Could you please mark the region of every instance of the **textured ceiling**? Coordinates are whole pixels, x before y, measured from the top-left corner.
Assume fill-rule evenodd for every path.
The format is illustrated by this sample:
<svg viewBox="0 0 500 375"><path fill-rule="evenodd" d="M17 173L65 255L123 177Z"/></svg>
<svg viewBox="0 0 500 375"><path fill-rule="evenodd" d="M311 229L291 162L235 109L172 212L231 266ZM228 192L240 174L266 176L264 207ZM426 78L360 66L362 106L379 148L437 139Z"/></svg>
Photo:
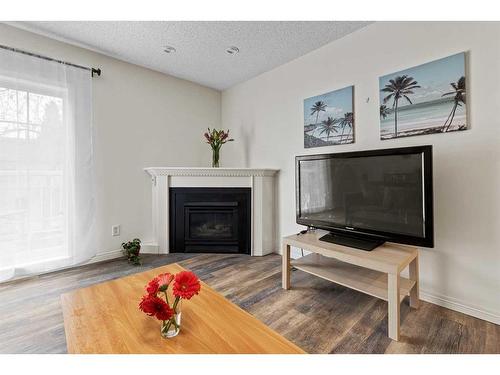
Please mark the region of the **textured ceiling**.
<svg viewBox="0 0 500 375"><path fill-rule="evenodd" d="M66 21L34 22L11 22L11 24L41 34L58 38L67 42L87 47L116 58L220 90L225 89L294 59L367 25L370 22L340 21L285 21L209 22L187 21L183 22L165 21L154 22L150 21ZM224 50L230 46L237 46L241 51L236 55L228 55ZM165 45L174 46L178 52L169 54L162 52Z"/></svg>

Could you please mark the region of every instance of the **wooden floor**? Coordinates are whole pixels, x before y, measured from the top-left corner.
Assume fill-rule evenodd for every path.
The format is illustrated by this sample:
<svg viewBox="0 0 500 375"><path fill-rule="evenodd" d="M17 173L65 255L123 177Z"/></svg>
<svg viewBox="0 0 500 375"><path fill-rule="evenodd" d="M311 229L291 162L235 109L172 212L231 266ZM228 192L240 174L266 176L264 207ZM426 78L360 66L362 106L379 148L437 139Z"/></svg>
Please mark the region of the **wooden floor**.
<svg viewBox="0 0 500 375"><path fill-rule="evenodd" d="M195 255L172 254L163 256L145 255L143 267L132 267L122 260L115 260L62 271L15 282L0 284L0 353L66 353L66 345L59 297L61 293L170 263L176 262L196 272L201 278L215 289L309 353L500 353L500 326L428 303L422 302L418 310L409 309L406 300L403 304L401 314L401 341L395 342L387 338L387 307L386 302L334 284L297 270L292 273L292 289L288 291L281 289L281 258L276 255L261 257L251 257L243 255Z"/></svg>

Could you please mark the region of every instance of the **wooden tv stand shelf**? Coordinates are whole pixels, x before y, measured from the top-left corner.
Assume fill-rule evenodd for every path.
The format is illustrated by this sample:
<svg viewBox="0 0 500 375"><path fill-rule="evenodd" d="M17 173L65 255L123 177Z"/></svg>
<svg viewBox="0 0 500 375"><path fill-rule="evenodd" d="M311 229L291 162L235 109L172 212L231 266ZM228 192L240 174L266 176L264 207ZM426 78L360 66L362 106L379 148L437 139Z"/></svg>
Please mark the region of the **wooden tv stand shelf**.
<svg viewBox="0 0 500 375"><path fill-rule="evenodd" d="M388 336L394 340L399 340L400 330L400 304L406 295L410 295L410 306L417 309L419 301L418 249L407 246L387 243L371 251L360 250L323 241L317 239L324 233L309 232L305 234L288 236L283 238L283 250L282 259L283 263L282 284L284 289L290 289L290 272L292 266L300 270L333 282L370 295L388 301ZM291 262L290 255L290 246L301 248L313 253ZM400 276L400 272L409 267L409 279Z"/></svg>

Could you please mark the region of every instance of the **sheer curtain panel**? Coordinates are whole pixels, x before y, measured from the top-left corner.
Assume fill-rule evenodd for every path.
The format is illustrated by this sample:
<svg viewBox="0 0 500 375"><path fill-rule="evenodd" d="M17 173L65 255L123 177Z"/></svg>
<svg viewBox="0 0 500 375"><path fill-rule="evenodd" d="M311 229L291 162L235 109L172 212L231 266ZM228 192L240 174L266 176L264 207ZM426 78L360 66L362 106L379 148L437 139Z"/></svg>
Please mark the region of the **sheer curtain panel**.
<svg viewBox="0 0 500 375"><path fill-rule="evenodd" d="M85 262L94 256L96 252L94 228L95 207L93 165L92 132L92 79L89 71L7 50L0 50L0 281L32 274L37 274Z"/></svg>

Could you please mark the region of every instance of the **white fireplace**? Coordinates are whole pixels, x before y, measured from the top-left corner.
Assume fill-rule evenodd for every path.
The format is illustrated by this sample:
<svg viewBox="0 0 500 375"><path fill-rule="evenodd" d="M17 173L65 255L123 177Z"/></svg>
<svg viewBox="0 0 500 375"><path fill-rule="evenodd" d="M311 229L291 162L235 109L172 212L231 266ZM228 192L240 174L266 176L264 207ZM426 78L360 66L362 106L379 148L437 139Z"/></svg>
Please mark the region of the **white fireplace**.
<svg viewBox="0 0 500 375"><path fill-rule="evenodd" d="M152 177L152 216L154 241L158 246L159 254L170 253L169 214L169 188L185 187L210 188L220 188L227 187L232 188L245 187L251 189L251 234L250 239L252 256L261 256L278 251L279 242L277 236L275 212L276 212L275 187L275 179L279 170L273 169L235 168L194 168L172 167L151 167L143 169Z"/></svg>

